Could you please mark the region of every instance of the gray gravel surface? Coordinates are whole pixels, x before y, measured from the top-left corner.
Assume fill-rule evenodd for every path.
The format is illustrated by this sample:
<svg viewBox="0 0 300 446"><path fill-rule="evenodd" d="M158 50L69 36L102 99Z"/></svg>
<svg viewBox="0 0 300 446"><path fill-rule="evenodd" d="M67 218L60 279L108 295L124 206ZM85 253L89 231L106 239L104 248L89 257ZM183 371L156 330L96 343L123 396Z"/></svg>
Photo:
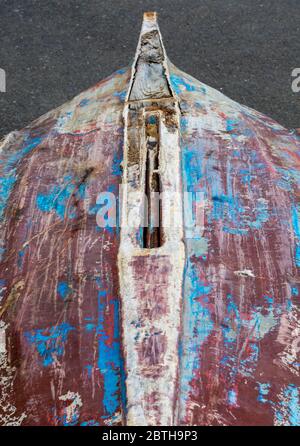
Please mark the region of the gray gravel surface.
<svg viewBox="0 0 300 446"><path fill-rule="evenodd" d="M22 0L0 0L0 67L5 69L7 77L7 93L0 93L0 137L14 129L21 128L37 117L51 109L58 106L119 68L130 63L134 55L140 28L143 11L156 10L159 14L159 23L169 58L180 68L202 81L220 90L230 97L270 116L289 128L300 127L300 93L293 93L291 86L293 68L300 67L300 0L164 0L160 1L118 0L107 1L97 0Z"/></svg>

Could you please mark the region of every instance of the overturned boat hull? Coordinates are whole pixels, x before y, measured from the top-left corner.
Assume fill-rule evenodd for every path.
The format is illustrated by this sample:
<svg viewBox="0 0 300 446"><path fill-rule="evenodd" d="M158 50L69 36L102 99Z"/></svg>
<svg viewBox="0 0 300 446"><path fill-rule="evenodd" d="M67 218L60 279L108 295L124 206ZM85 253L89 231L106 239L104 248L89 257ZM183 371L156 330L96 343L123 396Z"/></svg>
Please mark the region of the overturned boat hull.
<svg viewBox="0 0 300 446"><path fill-rule="evenodd" d="M21 131L8 135L1 145L1 228L2 240L0 321L0 425L300 425L299 386L299 274L300 259L299 186L299 137L263 115L237 103L179 70L167 60L154 14L148 14L145 18L133 68L122 69L61 107L42 117ZM177 196L170 210L175 217L176 225L165 224L167 201L162 203L158 225L145 230L139 218L143 192L148 194L147 212L150 221L156 212L150 195L167 191ZM103 224L103 205L108 206L108 224ZM132 213L136 217L134 226L123 224ZM191 209L193 224L188 224L189 214L185 209ZM119 187L126 191L120 204Z"/></svg>

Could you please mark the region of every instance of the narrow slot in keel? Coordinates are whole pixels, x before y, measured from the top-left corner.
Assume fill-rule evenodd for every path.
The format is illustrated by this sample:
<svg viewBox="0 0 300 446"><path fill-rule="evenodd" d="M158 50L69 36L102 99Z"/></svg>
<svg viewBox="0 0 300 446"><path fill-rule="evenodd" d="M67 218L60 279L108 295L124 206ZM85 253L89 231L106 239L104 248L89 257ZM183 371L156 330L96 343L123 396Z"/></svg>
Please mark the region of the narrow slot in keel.
<svg viewBox="0 0 300 446"><path fill-rule="evenodd" d="M151 114L146 116L145 130L146 134L146 150L145 183L145 204L144 208L145 216L145 225L143 233L143 248L157 248L161 246L163 241L163 235L161 226L162 220L162 210L160 201L161 183L159 168L159 116L156 114Z"/></svg>

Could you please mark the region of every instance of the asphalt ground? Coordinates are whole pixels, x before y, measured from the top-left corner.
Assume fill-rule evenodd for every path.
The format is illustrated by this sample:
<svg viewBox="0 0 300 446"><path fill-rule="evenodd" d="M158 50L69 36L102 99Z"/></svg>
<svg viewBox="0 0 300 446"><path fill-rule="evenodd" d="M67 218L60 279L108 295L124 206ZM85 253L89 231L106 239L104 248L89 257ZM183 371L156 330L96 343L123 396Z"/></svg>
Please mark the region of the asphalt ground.
<svg viewBox="0 0 300 446"><path fill-rule="evenodd" d="M0 136L26 125L33 119L58 106L119 68L130 64L134 55L144 11L155 10L159 13L159 22L168 56L175 65L207 84L220 90L231 98L265 113L289 128L300 127L300 94L292 91L292 70L300 66L300 0L164 0L160 1L118 0L107 1L97 0L22 0L0 0L0 67L6 71L6 93L0 93Z"/></svg>

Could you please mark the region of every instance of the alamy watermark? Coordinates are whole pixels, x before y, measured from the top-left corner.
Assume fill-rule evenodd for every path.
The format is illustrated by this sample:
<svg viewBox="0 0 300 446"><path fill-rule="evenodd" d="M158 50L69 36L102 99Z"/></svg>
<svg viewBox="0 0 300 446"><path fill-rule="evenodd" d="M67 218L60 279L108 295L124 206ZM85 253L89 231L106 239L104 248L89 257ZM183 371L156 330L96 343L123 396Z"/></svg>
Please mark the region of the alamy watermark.
<svg viewBox="0 0 300 446"><path fill-rule="evenodd" d="M0 68L0 91L1 93L5 93L6 91L6 73L4 69Z"/></svg>
<svg viewBox="0 0 300 446"><path fill-rule="evenodd" d="M291 86L293 92L295 93L299 93L300 91L300 68L294 68L292 71L291 75L293 79Z"/></svg>
<svg viewBox="0 0 300 446"><path fill-rule="evenodd" d="M99 228L110 228L121 227L129 229L147 228L156 228L161 226L173 230L182 226L182 219L187 238L200 238L204 230L204 218L206 202L203 192L183 192L183 194L174 192L152 192L149 197L141 192L133 191L128 192L126 186L120 185L118 196L111 192L103 192L98 195L96 203L99 207L96 216L96 221Z"/></svg>

